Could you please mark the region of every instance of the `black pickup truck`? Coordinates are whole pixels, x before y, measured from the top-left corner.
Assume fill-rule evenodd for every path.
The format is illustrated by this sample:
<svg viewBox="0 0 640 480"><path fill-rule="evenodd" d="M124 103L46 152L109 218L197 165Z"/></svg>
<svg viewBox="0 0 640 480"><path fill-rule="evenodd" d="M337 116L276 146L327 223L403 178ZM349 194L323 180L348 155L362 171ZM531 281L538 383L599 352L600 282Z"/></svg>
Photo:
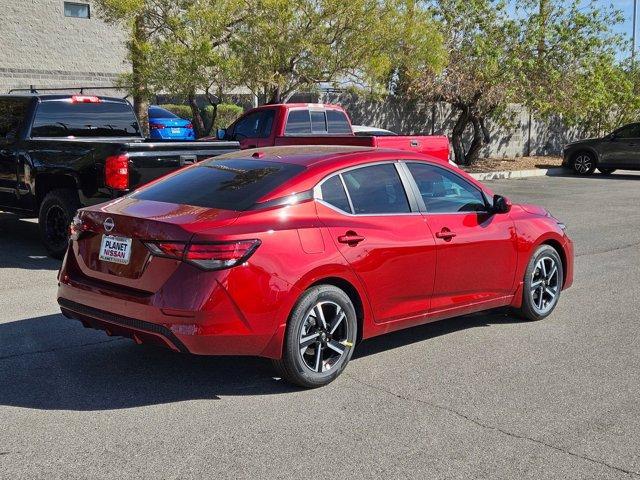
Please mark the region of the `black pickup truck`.
<svg viewBox="0 0 640 480"><path fill-rule="evenodd" d="M82 95L14 95L0 95L0 210L12 212L25 217L38 217L43 242L51 256L61 258L66 249L69 224L78 208L104 202L123 195L139 186L187 164L239 149L237 142L152 142L142 137L137 119L129 102L123 99Z"/></svg>

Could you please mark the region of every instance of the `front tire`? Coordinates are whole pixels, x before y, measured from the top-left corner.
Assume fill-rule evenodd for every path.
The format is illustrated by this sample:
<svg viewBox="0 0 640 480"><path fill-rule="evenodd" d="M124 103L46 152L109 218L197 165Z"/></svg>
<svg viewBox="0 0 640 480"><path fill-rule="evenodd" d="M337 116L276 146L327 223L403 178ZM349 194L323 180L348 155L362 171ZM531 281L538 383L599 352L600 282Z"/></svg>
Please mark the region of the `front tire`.
<svg viewBox="0 0 640 480"><path fill-rule="evenodd" d="M564 279L563 266L560 256L556 250L549 245L542 245L535 250L526 269L524 280L522 305L518 312L523 319L530 321L540 320L550 315L558 303Z"/></svg>
<svg viewBox="0 0 640 480"><path fill-rule="evenodd" d="M596 158L592 153L588 152L579 152L575 154L573 159L572 166L574 173L583 176L591 175L595 171L596 167Z"/></svg>
<svg viewBox="0 0 640 480"><path fill-rule="evenodd" d="M41 239L49 255L54 258L62 259L68 247L68 243L69 227L80 204L77 193L72 190L62 189L58 189L50 192L45 196L41 204L39 215L39 226Z"/></svg>
<svg viewBox="0 0 640 480"><path fill-rule="evenodd" d="M287 327L282 359L272 361L276 370L282 378L295 385L307 388L315 388L329 384L340 375L350 360L357 337L357 319L354 306L349 297L343 290L331 285L320 285L310 288L303 293L290 315Z"/></svg>

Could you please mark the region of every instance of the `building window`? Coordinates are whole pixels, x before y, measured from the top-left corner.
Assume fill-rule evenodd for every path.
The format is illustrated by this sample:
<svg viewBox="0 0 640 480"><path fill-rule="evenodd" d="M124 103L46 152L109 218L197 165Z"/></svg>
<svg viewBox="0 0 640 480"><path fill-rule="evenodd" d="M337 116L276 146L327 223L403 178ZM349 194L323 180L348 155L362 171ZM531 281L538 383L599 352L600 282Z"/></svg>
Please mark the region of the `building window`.
<svg viewBox="0 0 640 480"><path fill-rule="evenodd" d="M90 18L90 8L89 4L80 3L64 2L64 13L65 17L83 18L87 19Z"/></svg>

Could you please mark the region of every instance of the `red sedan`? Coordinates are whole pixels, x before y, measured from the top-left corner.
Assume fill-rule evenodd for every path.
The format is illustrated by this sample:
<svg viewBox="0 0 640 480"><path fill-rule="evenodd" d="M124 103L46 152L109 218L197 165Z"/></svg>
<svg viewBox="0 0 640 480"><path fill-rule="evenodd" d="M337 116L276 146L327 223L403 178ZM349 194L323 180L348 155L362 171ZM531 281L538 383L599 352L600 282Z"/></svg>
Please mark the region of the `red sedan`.
<svg viewBox="0 0 640 480"><path fill-rule="evenodd" d="M526 321L546 318L556 306L562 289L570 287L573 277L573 248L562 224L538 205L512 205L458 169L421 154L356 147L284 147L244 151L213 158L171 174L113 202L80 210L72 226L72 238L59 277L58 301L64 315L113 335L129 336L139 343L157 343L181 352L209 355L254 355L272 358L282 377L305 388L326 385L344 370L359 340L432 321L503 306L513 306Z"/></svg>

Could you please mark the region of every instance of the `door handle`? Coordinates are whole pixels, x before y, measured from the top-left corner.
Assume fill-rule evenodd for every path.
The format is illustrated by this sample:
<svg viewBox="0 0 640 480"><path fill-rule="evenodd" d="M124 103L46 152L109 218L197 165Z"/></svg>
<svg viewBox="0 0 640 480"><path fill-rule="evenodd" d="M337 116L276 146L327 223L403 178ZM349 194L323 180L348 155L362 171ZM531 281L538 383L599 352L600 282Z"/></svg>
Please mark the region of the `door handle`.
<svg viewBox="0 0 640 480"><path fill-rule="evenodd" d="M348 244L350 246L355 246L359 243L365 240L365 237L356 234L355 232L350 231L343 235L338 237L338 243Z"/></svg>
<svg viewBox="0 0 640 480"><path fill-rule="evenodd" d="M450 240L456 236L457 234L453 232L446 228L443 228L440 232L436 232L435 236L440 239L449 240Z"/></svg>

